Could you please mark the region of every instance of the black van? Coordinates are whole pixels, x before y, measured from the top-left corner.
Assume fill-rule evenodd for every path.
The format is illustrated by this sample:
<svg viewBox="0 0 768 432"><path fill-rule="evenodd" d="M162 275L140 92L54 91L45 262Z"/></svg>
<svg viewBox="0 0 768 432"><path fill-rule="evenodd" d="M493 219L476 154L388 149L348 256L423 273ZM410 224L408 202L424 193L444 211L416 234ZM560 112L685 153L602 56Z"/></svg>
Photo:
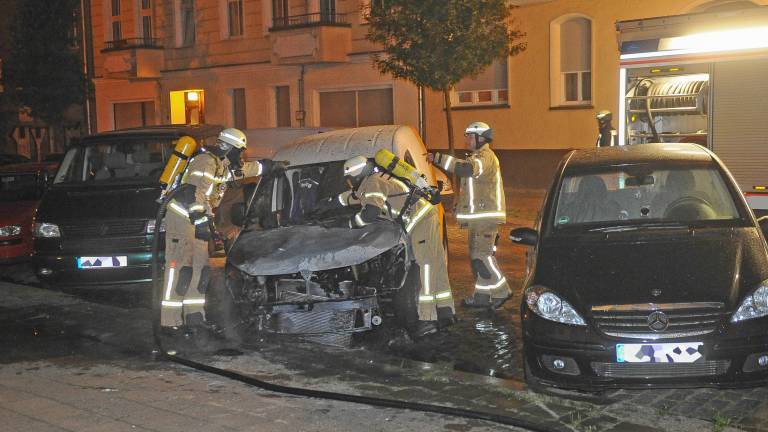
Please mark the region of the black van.
<svg viewBox="0 0 768 432"><path fill-rule="evenodd" d="M43 284L60 287L65 286L113 285L151 281L151 246L154 232L164 230L154 224L160 190L158 179L179 138L186 135L192 136L201 144L212 142L221 130L219 125L175 126L153 126L100 133L83 138L79 143L68 150L50 188L40 204L35 222L33 263L38 277Z"/></svg>

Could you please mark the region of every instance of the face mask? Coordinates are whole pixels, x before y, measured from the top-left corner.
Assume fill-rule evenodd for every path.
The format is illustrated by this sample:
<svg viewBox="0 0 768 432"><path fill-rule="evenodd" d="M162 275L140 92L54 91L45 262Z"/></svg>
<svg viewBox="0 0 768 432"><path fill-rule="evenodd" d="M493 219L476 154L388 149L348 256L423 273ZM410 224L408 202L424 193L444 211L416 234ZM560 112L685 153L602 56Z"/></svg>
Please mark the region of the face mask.
<svg viewBox="0 0 768 432"><path fill-rule="evenodd" d="M236 148L232 148L229 152L227 152L226 156L230 163L230 167L233 169L240 169L242 166L242 162L241 158L243 149Z"/></svg>

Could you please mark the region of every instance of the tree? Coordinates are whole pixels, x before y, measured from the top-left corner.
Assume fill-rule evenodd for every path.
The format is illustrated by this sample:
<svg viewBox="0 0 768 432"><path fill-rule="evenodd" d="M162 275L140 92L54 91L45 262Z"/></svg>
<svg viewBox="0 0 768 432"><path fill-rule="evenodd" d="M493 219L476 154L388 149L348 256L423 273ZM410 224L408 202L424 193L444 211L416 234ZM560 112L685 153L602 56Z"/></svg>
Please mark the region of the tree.
<svg viewBox="0 0 768 432"><path fill-rule="evenodd" d="M15 97L31 116L41 119L53 127L56 136L63 140L64 134L64 116L67 109L71 106L82 102L84 92L85 80L81 65L74 31L79 4L78 0L26 0L21 3L16 22L12 29L11 53L5 65L5 85L11 89Z"/></svg>
<svg viewBox="0 0 768 432"><path fill-rule="evenodd" d="M513 7L504 0L373 0L369 20L370 26L367 38L383 47L383 54L374 55L374 63L379 71L443 93L448 131L450 153L454 153L454 147L450 93L452 88L465 77L475 77L497 59L525 51L526 44L520 40L526 35L516 29L510 14Z"/></svg>

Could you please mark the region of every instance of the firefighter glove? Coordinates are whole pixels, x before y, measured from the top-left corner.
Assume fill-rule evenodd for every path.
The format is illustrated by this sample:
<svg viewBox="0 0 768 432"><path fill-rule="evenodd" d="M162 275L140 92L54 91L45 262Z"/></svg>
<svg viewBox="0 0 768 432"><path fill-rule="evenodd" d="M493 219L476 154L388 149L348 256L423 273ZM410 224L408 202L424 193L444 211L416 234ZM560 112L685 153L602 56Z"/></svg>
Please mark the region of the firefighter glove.
<svg viewBox="0 0 768 432"><path fill-rule="evenodd" d="M211 240L211 235L210 220L208 216L203 212L200 211L190 212L190 220L195 228L195 238L200 240L207 241Z"/></svg>

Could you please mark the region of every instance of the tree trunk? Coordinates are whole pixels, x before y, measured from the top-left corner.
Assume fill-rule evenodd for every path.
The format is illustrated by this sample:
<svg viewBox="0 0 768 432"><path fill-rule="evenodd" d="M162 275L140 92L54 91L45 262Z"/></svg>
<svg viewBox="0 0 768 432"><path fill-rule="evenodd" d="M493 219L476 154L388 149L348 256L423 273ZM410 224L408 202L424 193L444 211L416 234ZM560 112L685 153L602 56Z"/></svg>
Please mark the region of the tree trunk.
<svg viewBox="0 0 768 432"><path fill-rule="evenodd" d="M448 134L448 147L450 155L455 156L455 152L453 132L452 107L450 97L450 88L444 88L443 91L444 98L446 119Z"/></svg>

